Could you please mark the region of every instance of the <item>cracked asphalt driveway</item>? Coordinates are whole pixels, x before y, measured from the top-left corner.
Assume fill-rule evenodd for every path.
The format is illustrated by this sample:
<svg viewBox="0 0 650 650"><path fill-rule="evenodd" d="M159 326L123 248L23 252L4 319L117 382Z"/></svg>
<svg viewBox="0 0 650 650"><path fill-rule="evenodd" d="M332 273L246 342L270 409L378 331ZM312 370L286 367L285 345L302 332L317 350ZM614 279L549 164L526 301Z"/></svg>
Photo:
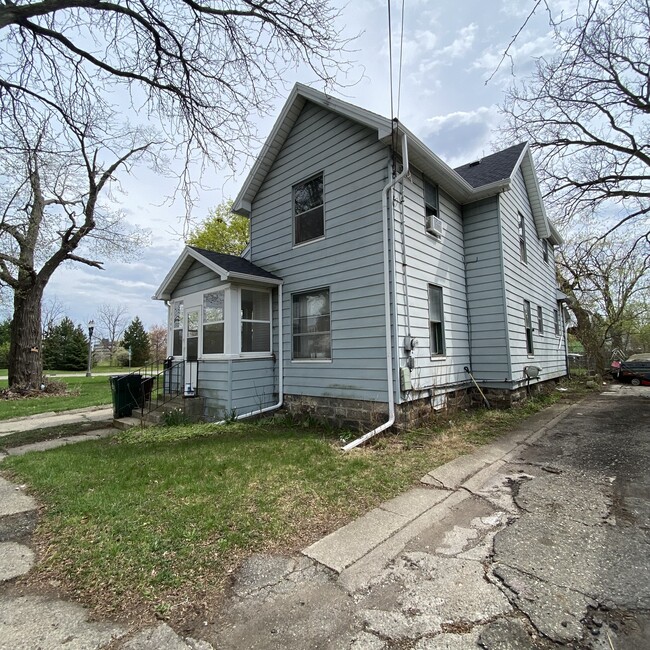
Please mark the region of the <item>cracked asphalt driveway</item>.
<svg viewBox="0 0 650 650"><path fill-rule="evenodd" d="M469 480L447 482L428 475L422 481L433 492L427 514L391 534L386 541L347 567L340 559L346 549L336 549L336 571L313 559L317 553L295 558L257 556L248 561L234 579L231 596L212 622L206 622L202 636L220 649L249 648L387 650L392 648L422 650L538 648L638 649L650 647L650 388L615 386L568 409L539 434L498 457L487 448ZM346 538L344 534L329 541L329 546ZM422 502L422 489L413 493Z"/></svg>

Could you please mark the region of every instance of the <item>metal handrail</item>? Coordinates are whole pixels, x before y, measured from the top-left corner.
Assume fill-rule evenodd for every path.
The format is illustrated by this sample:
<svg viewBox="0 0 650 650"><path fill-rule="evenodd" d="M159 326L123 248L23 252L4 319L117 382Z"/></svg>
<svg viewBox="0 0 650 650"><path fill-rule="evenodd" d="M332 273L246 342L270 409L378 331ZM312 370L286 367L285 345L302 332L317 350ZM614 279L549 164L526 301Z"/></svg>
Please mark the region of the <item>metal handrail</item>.
<svg viewBox="0 0 650 650"><path fill-rule="evenodd" d="M149 363L129 373L125 377L138 375L142 377L140 384L140 393L136 401L140 406L141 419L147 413L154 411L183 394L185 377L185 360L175 361L169 359L162 363L158 362Z"/></svg>

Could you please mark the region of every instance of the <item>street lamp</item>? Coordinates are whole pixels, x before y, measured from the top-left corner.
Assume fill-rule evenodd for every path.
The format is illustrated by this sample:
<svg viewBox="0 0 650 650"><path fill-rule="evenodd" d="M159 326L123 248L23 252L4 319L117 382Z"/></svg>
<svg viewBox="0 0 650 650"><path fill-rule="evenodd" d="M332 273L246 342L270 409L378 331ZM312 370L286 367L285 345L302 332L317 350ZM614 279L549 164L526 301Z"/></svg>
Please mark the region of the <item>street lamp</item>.
<svg viewBox="0 0 650 650"><path fill-rule="evenodd" d="M88 364L87 368L86 377L92 377L92 338L95 325L95 321L91 319L88 323L88 332L89 336L88 345Z"/></svg>

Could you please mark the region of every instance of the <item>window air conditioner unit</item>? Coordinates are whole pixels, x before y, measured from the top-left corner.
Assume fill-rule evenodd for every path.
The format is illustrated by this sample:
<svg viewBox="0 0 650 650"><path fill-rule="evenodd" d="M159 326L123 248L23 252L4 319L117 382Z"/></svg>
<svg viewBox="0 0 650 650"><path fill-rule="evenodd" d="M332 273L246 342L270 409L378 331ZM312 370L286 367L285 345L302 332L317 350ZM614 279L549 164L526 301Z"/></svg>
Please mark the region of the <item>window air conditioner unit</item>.
<svg viewBox="0 0 650 650"><path fill-rule="evenodd" d="M431 234L437 237L442 237L443 229L443 224L442 219L438 217L433 215L429 215L426 219L426 231Z"/></svg>

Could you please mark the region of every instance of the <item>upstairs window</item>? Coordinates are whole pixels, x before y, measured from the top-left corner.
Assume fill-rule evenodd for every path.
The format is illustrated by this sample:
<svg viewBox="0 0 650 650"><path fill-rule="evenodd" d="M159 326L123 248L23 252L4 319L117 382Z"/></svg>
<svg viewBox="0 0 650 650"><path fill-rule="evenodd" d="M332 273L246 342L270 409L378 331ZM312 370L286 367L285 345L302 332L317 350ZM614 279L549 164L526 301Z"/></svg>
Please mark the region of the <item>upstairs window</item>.
<svg viewBox="0 0 650 650"><path fill-rule="evenodd" d="M520 250L520 258L522 262L527 263L526 237L525 228L525 220L523 215L519 212L519 223L518 230Z"/></svg>
<svg viewBox="0 0 650 650"><path fill-rule="evenodd" d="M434 285L428 285L428 291L429 307L430 351L431 356L439 356L445 354L444 321L443 310L443 296L441 287Z"/></svg>
<svg viewBox="0 0 650 650"><path fill-rule="evenodd" d="M324 208L323 185L323 173L317 176L302 182L293 187L294 238L294 244L301 244L324 236Z"/></svg>
<svg viewBox="0 0 650 650"><path fill-rule="evenodd" d="M424 195L425 217L425 228L426 232L437 237L441 237L442 233L442 222L439 216L439 198L437 186L425 179L424 180Z"/></svg>
<svg viewBox="0 0 650 650"><path fill-rule="evenodd" d="M543 256L543 261L546 263L550 262L549 261L549 246L548 242L546 239L542 240Z"/></svg>
<svg viewBox="0 0 650 650"><path fill-rule="evenodd" d="M269 291L261 291L241 289L241 352L271 352L271 319L270 296Z"/></svg>
<svg viewBox="0 0 650 650"><path fill-rule="evenodd" d="M225 291L222 290L204 294L203 299L203 354L224 354L224 348Z"/></svg>
<svg viewBox="0 0 650 650"><path fill-rule="evenodd" d="M292 298L292 321L293 359L298 360L318 359L323 360L331 359L330 304L329 289L325 288L304 293L294 294Z"/></svg>
<svg viewBox="0 0 650 650"><path fill-rule="evenodd" d="M555 335L558 336L560 335L560 328L559 313L557 309L556 308L553 312L554 316L554 327Z"/></svg>
<svg viewBox="0 0 650 650"><path fill-rule="evenodd" d="M532 318L531 313L531 306L529 301L525 300L523 302L524 318L525 330L526 344L527 354L531 355L534 353L533 340Z"/></svg>

